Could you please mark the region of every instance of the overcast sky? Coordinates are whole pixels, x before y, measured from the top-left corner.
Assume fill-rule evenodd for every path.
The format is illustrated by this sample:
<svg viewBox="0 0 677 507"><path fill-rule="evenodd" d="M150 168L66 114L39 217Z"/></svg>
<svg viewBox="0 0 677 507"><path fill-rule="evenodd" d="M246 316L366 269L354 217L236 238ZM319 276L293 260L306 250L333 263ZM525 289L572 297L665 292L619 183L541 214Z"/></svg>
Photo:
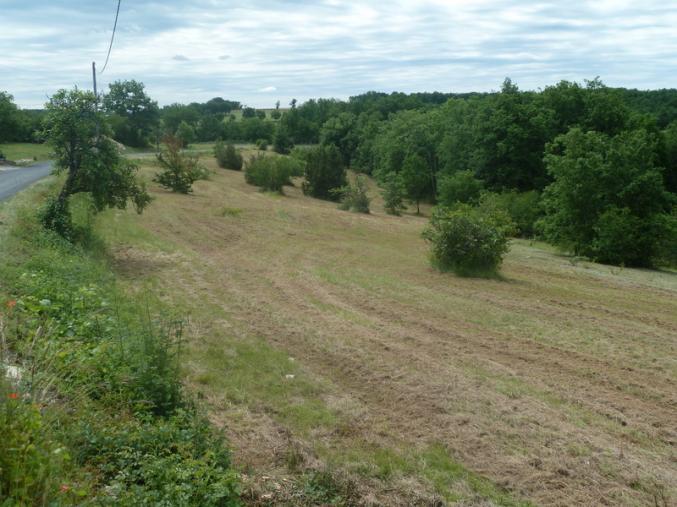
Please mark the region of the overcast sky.
<svg viewBox="0 0 677 507"><path fill-rule="evenodd" d="M258 107L272 107L278 98L285 105L292 98L334 97L344 98L367 91L488 91L497 89L507 75L523 89L536 89L563 79L582 81L599 75L608 85L651 89L677 86L677 3L673 0L595 0L589 1L461 0L316 0L122 0L117 36L108 69L99 78L101 88L116 79L136 79L144 82L150 95L161 103L203 101L218 95ZM9 91L21 107L41 107L49 94L62 87L91 87L91 61L103 67L118 0L0 0L0 90Z"/></svg>

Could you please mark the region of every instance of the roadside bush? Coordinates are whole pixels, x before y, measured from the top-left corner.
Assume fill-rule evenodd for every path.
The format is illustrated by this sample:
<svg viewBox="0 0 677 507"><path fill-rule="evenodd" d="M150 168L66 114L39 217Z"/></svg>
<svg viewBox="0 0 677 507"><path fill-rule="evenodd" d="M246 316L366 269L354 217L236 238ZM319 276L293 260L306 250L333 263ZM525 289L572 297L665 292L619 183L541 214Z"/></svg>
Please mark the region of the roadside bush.
<svg viewBox="0 0 677 507"><path fill-rule="evenodd" d="M367 193L367 181L366 177L362 175L358 175L353 183L350 183L346 186L334 190L335 193L340 196L340 203L339 208L343 210L368 214L370 211L370 199Z"/></svg>
<svg viewBox="0 0 677 507"><path fill-rule="evenodd" d="M260 187L264 190L278 192L282 193L283 186L287 185L291 185L291 178L297 167L295 161L286 157L267 156L262 153L251 158L245 166L245 179L247 183Z"/></svg>
<svg viewBox="0 0 677 507"><path fill-rule="evenodd" d="M303 186L303 193L317 198L331 200L336 200L340 197L332 190L346 186L347 182L346 177L346 172L343 162L343 158L338 148L332 145L322 145L309 150L306 156L305 179Z"/></svg>
<svg viewBox="0 0 677 507"><path fill-rule="evenodd" d="M481 191L483 190L483 182L475 178L473 171L459 171L441 178L438 185L438 203L444 206L451 207L459 203L470 204L476 204L479 200Z"/></svg>
<svg viewBox="0 0 677 507"><path fill-rule="evenodd" d="M515 234L521 237L533 237L536 232L536 224L543 215L543 211L540 202L540 194L536 191L520 192L513 190L500 193L487 192L483 193L480 199L479 207L484 210L490 213L495 213L501 211L507 214L515 225Z"/></svg>
<svg viewBox="0 0 677 507"><path fill-rule="evenodd" d="M164 141L165 146L157 156L158 161L163 170L161 173L156 174L153 180L165 188L177 193L187 194L192 192L192 184L201 179L207 179L208 175L208 171L200 165L198 158L186 155L181 152L181 142L178 138L172 137L167 137Z"/></svg>
<svg viewBox="0 0 677 507"><path fill-rule="evenodd" d="M407 208L404 202L406 191L403 180L398 174L393 172L388 174L385 179L382 195L384 202L384 207L387 213L393 215L400 216L402 211Z"/></svg>
<svg viewBox="0 0 677 507"><path fill-rule="evenodd" d="M258 150L263 151L267 151L268 147L268 140L264 139L258 139L255 144Z"/></svg>
<svg viewBox="0 0 677 507"><path fill-rule="evenodd" d="M233 144L224 144L223 141L218 141L214 148L214 152L218 165L222 168L240 171L243 165L243 159L241 154L237 152Z"/></svg>
<svg viewBox="0 0 677 507"><path fill-rule="evenodd" d="M434 211L430 223L423 233L423 237L431 244L431 261L433 265L442 271L451 271L462 276L491 276L496 273L508 248L508 240L505 228L489 216L483 215L470 208L459 208L452 210L438 206Z"/></svg>

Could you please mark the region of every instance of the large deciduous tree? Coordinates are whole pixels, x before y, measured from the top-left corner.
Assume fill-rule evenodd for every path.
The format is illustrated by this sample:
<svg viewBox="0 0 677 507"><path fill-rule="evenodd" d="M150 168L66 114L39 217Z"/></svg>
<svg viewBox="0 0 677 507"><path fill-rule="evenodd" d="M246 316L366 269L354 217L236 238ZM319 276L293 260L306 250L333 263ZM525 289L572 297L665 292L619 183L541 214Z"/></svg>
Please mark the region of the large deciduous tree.
<svg viewBox="0 0 677 507"><path fill-rule="evenodd" d="M68 200L73 194L84 193L89 194L95 212L108 208L125 209L130 200L139 213L149 204L150 198L143 184L136 179L137 166L120 156L116 144L106 137L106 127L104 115L97 111L94 93L76 90L59 90L46 105L47 111L44 122L44 135L55 154L55 173L66 173L66 179L58 196L49 203L44 213L43 220L45 226L68 238L72 231Z"/></svg>
<svg viewBox="0 0 677 507"><path fill-rule="evenodd" d="M675 203L675 195L666 191L661 168L657 167L657 137L643 130L627 131L612 138L602 133L575 128L566 134L558 137L549 147L546 157L547 168L554 181L544 192L544 202L547 214L543 222L545 236L555 243L571 249L574 253L587 256L605 263L633 266L653 266L667 243L675 241L674 216L669 215Z"/></svg>
<svg viewBox="0 0 677 507"><path fill-rule="evenodd" d="M153 129L159 122L159 109L157 103L146 94L144 84L133 80L128 81L117 81L109 85L109 91L104 97L103 104L107 113L112 116L111 121L115 137L118 141L131 146L140 147L146 145Z"/></svg>

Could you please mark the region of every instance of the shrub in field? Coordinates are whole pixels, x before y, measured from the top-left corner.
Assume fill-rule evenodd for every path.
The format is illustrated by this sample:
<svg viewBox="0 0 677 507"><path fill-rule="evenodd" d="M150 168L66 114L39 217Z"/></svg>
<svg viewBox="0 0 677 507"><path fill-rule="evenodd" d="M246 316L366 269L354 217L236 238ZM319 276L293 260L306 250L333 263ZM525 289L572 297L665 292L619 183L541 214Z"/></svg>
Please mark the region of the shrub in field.
<svg viewBox="0 0 677 507"><path fill-rule="evenodd" d="M303 185L303 192L308 195L321 199L336 200L339 196L332 190L346 186L347 182L346 177L346 172L343 162L343 158L338 148L332 145L322 145L309 150L306 155L305 177L305 181Z"/></svg>
<svg viewBox="0 0 677 507"><path fill-rule="evenodd" d="M295 161L286 157L281 157L267 156L262 153L251 158L247 163L245 167L245 179L247 183L260 187L264 190L278 192L282 193L283 186L291 184L291 178L295 169L296 165Z"/></svg>
<svg viewBox="0 0 677 507"><path fill-rule="evenodd" d="M258 150L263 151L267 151L268 147L268 140L264 139L258 139L255 144Z"/></svg>
<svg viewBox="0 0 677 507"><path fill-rule="evenodd" d="M475 204L478 202L483 186L482 181L477 179L472 171L459 171L441 178L438 185L438 200L439 204L449 207L453 206L459 203Z"/></svg>
<svg viewBox="0 0 677 507"><path fill-rule="evenodd" d="M396 173L392 172L386 176L383 188L382 195L384 202L384 208L388 214L399 216L406 207L404 200L406 194L406 190L402 178Z"/></svg>
<svg viewBox="0 0 677 507"><path fill-rule="evenodd" d="M489 276L495 274L508 250L508 242L506 229L490 216L484 215L470 208L460 208L452 210L438 206L434 211L430 223L423 233L423 237L431 244L431 261L434 266L443 271L452 271L461 276Z"/></svg>
<svg viewBox="0 0 677 507"><path fill-rule="evenodd" d="M340 203L339 208L343 210L368 214L370 211L370 199L367 193L367 182L366 177L362 175L358 175L354 182L335 190L335 193L340 196Z"/></svg>
<svg viewBox="0 0 677 507"><path fill-rule="evenodd" d="M223 141L218 141L215 146L214 153L219 167L238 171L242 169L243 163L243 159L241 155L232 144L224 144Z"/></svg>
<svg viewBox="0 0 677 507"><path fill-rule="evenodd" d="M186 155L181 152L181 141L175 137L168 136L164 141L165 146L157 156L158 161L163 170L154 177L154 181L158 183L162 186L174 192L186 194L192 192L192 184L196 181L202 179L206 179L208 175L208 171L199 164L198 158Z"/></svg>

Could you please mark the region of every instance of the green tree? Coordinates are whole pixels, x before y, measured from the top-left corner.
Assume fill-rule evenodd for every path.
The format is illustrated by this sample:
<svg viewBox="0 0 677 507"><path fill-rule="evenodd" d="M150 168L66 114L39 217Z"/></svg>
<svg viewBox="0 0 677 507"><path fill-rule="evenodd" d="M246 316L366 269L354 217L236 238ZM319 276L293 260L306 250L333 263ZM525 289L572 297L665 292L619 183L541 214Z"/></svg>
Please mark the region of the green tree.
<svg viewBox="0 0 677 507"><path fill-rule="evenodd" d="M184 121L182 121L179 125L174 136L181 141L183 147L186 148L192 143L195 142L196 136L195 129L191 125Z"/></svg>
<svg viewBox="0 0 677 507"><path fill-rule="evenodd" d="M384 202L384 207L387 213L393 215L400 216L402 211L407 207L404 203L405 187L402 178L399 174L393 172L386 176L383 188L382 195Z"/></svg>
<svg viewBox="0 0 677 507"><path fill-rule="evenodd" d="M66 179L57 198L49 203L43 216L44 225L65 237L70 237L72 230L69 208L69 197L82 192L89 195L95 211L101 211L106 208L124 209L131 200L139 213L149 204L150 198L143 184L136 179L137 166L120 155L114 143L105 136L105 122L102 114L97 111L95 94L74 89L57 91L46 105L46 114L44 124L44 135L54 152L56 174L66 172Z"/></svg>
<svg viewBox="0 0 677 507"><path fill-rule="evenodd" d="M310 150L306 153L305 180L303 184L303 193L317 198L331 200L337 200L338 196L332 190L346 186L346 170L343 164L343 159L338 148L332 145L321 145Z"/></svg>
<svg viewBox="0 0 677 507"><path fill-rule="evenodd" d="M215 146L214 153L219 167L238 171L242 169L243 163L242 155L235 149L234 145L230 144L226 145L222 141L218 141Z"/></svg>
<svg viewBox="0 0 677 507"><path fill-rule="evenodd" d="M193 157L185 155L181 152L183 141L176 137L169 136L164 139L164 147L157 155L157 160L163 170L155 175L154 181L158 183L163 187L177 193L187 194L192 192L192 186L195 181L207 178L207 170L201 166L197 157Z"/></svg>
<svg viewBox="0 0 677 507"><path fill-rule="evenodd" d="M144 84L134 80L129 81L117 81L109 85L109 92L104 96L103 103L104 109L108 114L117 117L112 121L115 139L127 145L137 147L146 146L152 131L159 121L159 109L157 103L146 94Z"/></svg>
<svg viewBox="0 0 677 507"><path fill-rule="evenodd" d="M479 200L480 194L483 189L483 182L475 177L472 171L459 171L441 178L438 187L438 202L443 205L451 207L459 203L476 204Z"/></svg>
<svg viewBox="0 0 677 507"><path fill-rule="evenodd" d="M324 144L332 144L338 147L343 157L344 163L347 167L350 167L358 142L356 127L357 117L351 113L340 113L338 116L331 118L322 126L320 134L320 141Z"/></svg>
<svg viewBox="0 0 677 507"><path fill-rule="evenodd" d="M288 133L288 130L286 126L282 124L279 124L275 132L273 140L273 150L277 153L284 154L288 154L293 147L293 143Z"/></svg>
<svg viewBox="0 0 677 507"><path fill-rule="evenodd" d="M20 116L19 111L13 100L13 96L5 92L0 92L0 143L6 143L12 141L16 141L16 135L20 128Z"/></svg>
<svg viewBox="0 0 677 507"><path fill-rule="evenodd" d="M339 208L346 211L352 211L366 214L370 213L370 204L371 200L368 195L367 181L367 177L363 175L357 175L355 181L343 187L334 190L334 192L340 199L340 203Z"/></svg>
<svg viewBox="0 0 677 507"><path fill-rule="evenodd" d="M410 154L405 157L402 166L401 175L406 191L407 198L412 202L416 204L417 214L420 214L420 201L430 195L430 180L427 165L424 159L419 154Z"/></svg>
<svg viewBox="0 0 677 507"><path fill-rule="evenodd" d="M664 245L673 240L669 220L675 196L666 191L661 168L656 166L657 138L643 130L627 131L612 138L597 132L586 132L576 128L557 138L547 151L546 164L555 182L545 189L543 201L547 212L541 226L547 238L555 243L571 249L575 254L588 256L601 262L634 266L653 266Z"/></svg>

